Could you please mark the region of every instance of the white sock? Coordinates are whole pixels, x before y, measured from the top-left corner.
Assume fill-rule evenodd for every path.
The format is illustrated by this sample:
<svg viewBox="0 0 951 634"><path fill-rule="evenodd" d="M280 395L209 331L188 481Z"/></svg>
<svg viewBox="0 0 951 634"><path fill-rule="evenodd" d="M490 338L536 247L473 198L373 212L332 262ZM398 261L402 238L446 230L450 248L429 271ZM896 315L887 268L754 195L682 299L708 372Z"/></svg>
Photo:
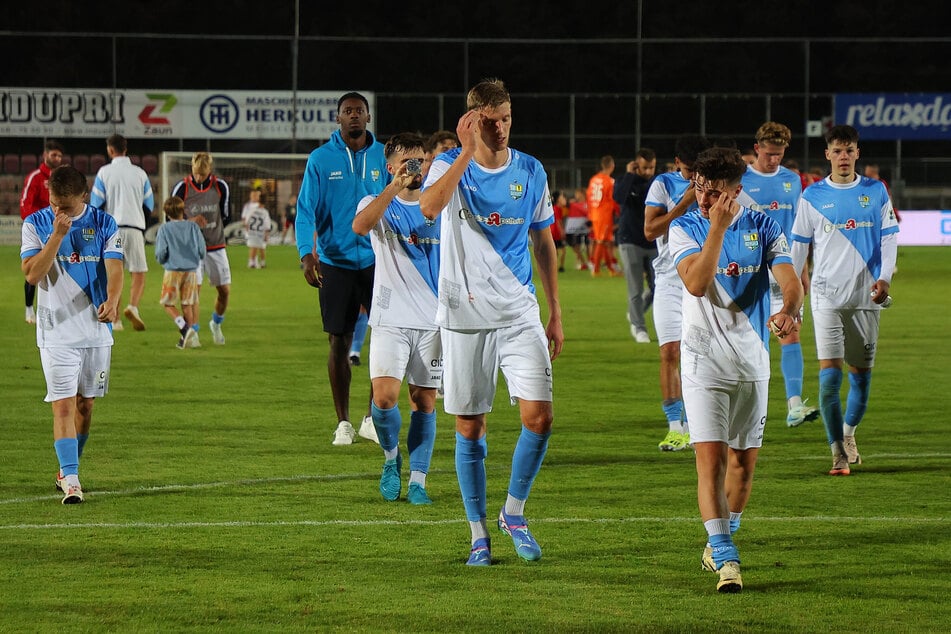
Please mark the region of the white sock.
<svg viewBox="0 0 951 634"><path fill-rule="evenodd" d="M802 404L802 400L801 396L794 396L789 398L787 402L788 404L788 409L791 410L801 405Z"/></svg>
<svg viewBox="0 0 951 634"><path fill-rule="evenodd" d="M384 456L386 460L393 460L397 458L399 451L399 447L395 447L390 450L384 450Z"/></svg>
<svg viewBox="0 0 951 634"><path fill-rule="evenodd" d="M186 327L186 323L185 319L181 316L179 316L174 319L175 326L176 325L180 330Z"/></svg>
<svg viewBox="0 0 951 634"><path fill-rule="evenodd" d="M511 516L524 516L524 508L526 500L520 500L508 494L505 505L505 514Z"/></svg>
<svg viewBox="0 0 951 634"><path fill-rule="evenodd" d="M469 523L472 536L471 543L474 544L479 539L487 539L489 535L487 527L486 519L482 518L481 520L475 522L471 521Z"/></svg>
<svg viewBox="0 0 951 634"><path fill-rule="evenodd" d="M426 477L426 473L419 471L413 470L410 474L410 484L417 484L425 489Z"/></svg>
<svg viewBox="0 0 951 634"><path fill-rule="evenodd" d="M848 437L850 436L854 437L857 426L848 425L847 423L843 423L843 432L844 436Z"/></svg>

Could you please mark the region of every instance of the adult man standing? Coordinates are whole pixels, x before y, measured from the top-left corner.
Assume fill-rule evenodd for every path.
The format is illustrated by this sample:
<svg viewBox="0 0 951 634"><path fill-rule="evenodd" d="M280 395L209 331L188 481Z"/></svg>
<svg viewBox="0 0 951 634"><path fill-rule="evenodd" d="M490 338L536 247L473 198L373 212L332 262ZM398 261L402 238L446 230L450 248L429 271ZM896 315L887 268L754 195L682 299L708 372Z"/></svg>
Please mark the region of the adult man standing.
<svg viewBox="0 0 951 634"><path fill-rule="evenodd" d="M186 219L195 222L201 228L206 244L206 255L203 261L203 274L216 289L217 295L215 306L209 325L215 344L225 345L225 338L221 329L230 296L231 274L230 263L227 255L224 229L230 217L230 189L227 183L213 174L213 157L208 152L196 152L192 158L192 173L176 184L170 194L184 200ZM189 339L192 347L200 346L197 334L199 327L199 308L196 304L194 329L197 335Z"/></svg>
<svg viewBox="0 0 951 634"><path fill-rule="evenodd" d="M87 184L85 176L71 166L61 166L53 171L49 179L50 206L27 217L22 226L21 268L27 280L39 286L37 329L37 343L47 384L46 401L52 405L54 446L60 468L54 484L64 492L63 504L81 503L85 499L78 476L79 462L90 430L94 399L107 393L113 338L110 325L116 318L123 283L121 239L114 218L85 203Z"/></svg>
<svg viewBox="0 0 951 634"><path fill-rule="evenodd" d="M437 322L441 329L444 360L444 410L456 416L456 471L471 534L470 566L491 565L490 543L487 530L486 445L486 413L491 410L500 368L506 377L511 399L518 402L522 428L514 452L507 499L499 514L498 527L512 538L517 555L526 560L538 560L542 553L525 520L524 506L547 449L553 419L551 361L559 355L564 341L558 296L556 251L549 227L554 219L546 173L538 160L508 147L512 120L511 97L500 79L480 81L467 95L467 111L458 121L457 134L462 146L435 157L419 204L423 215L434 220L441 215L441 243ZM532 278L530 238L548 305L548 323L543 328Z"/></svg>
<svg viewBox="0 0 951 634"><path fill-rule="evenodd" d="M645 203L648 190L656 170L656 155L651 148L642 148L637 153L635 160L628 164L626 172L615 184L613 195L621 210L616 235L628 291L628 316L632 338L639 343L650 343L651 339L646 328L645 311L652 304L655 285L652 261L657 256L656 241L647 239L644 233ZM645 277L648 285L648 292L644 293Z"/></svg>
<svg viewBox="0 0 951 634"><path fill-rule="evenodd" d="M791 236L797 208L802 189L799 176L781 164L792 135L790 129L783 124L769 121L762 124L757 131L753 148L755 159L747 168L742 180L743 188L737 198L738 203L755 211L766 213L778 223L787 238ZM804 363L798 330L781 339L781 367L784 379L788 411L786 422L788 427L796 427L807 421L815 420L819 414L818 410L802 399ZM771 274L771 312L778 312L783 302L780 288ZM804 270L802 281L804 288L808 290L808 272Z"/></svg>
<svg viewBox="0 0 951 634"><path fill-rule="evenodd" d="M130 300L123 313L136 331L144 331L145 325L139 313L138 305L144 291L147 269L144 235L147 216L151 215L154 207L154 198L150 181L145 171L132 163L127 155L127 139L115 133L106 140L107 152L111 162L101 168L96 176L90 196L90 204L107 212L116 220L121 236L124 254L124 265L131 277ZM122 330L122 321L117 316L113 330Z"/></svg>
<svg viewBox="0 0 951 634"><path fill-rule="evenodd" d="M350 422L349 410L351 371L349 356L355 326L361 306L371 307L375 258L369 236L356 234L351 228L358 202L366 196L380 194L389 181L383 147L366 128L371 119L368 100L361 93L349 92L338 98L336 120L340 127L325 144L314 150L308 158L298 198L295 228L296 240L306 282L318 289L323 330L329 335L328 375L338 422L334 435L333 445L351 445L356 434ZM360 436L376 441L376 434L371 416L365 416L360 428Z"/></svg>
<svg viewBox="0 0 951 634"><path fill-rule="evenodd" d="M43 159L39 166L26 176L20 199L20 207L21 219L25 220L31 214L50 205L47 184L52 170L62 163L64 150L62 145L54 140L48 140L44 145ZM36 294L36 287L27 280L24 284L25 300L25 321L30 324L35 323L36 316L34 308L34 302Z"/></svg>
<svg viewBox="0 0 951 634"><path fill-rule="evenodd" d="M751 491L753 475L766 421L770 367L768 345L771 329L781 339L798 329L803 288L793 268L786 236L771 218L743 207L736 202L746 164L738 150L715 147L700 154L695 163L695 189L699 210L673 220L669 232L669 250L685 289L683 304L683 393L696 460L699 510L710 541L701 559L704 568L718 573L718 592L739 592L742 588L739 553L732 541ZM779 311L770 314L769 266L782 290L783 303Z"/></svg>
<svg viewBox="0 0 951 634"><path fill-rule="evenodd" d="M645 206L644 234L647 239L657 241L658 255L653 263L655 274L654 322L660 350L660 384L662 396L662 406L668 425L668 432L658 446L661 451L680 451L689 447L690 437L683 424L684 418L680 374L680 346L682 326L681 312L683 285L671 257L667 242L667 235L670 223L696 205L695 191L691 184L694 163L700 152L710 147L710 143L705 137L688 135L678 138L675 144L675 163L677 171L664 173L655 178L649 189Z"/></svg>
<svg viewBox="0 0 951 634"><path fill-rule="evenodd" d="M887 191L881 181L857 175L854 167L859 157L858 132L849 125L837 125L827 131L825 155L831 166L831 175L807 188L803 193L793 229L793 255L797 270L803 270L811 243L813 248L812 295L811 305L819 363L819 403L833 457L832 475L850 475L850 465L862 463L855 441L855 431L866 410L870 392L871 371L875 361L881 307L889 296L890 282L896 266L898 223ZM840 398L843 366L849 364L848 380L850 385L844 418Z"/></svg>

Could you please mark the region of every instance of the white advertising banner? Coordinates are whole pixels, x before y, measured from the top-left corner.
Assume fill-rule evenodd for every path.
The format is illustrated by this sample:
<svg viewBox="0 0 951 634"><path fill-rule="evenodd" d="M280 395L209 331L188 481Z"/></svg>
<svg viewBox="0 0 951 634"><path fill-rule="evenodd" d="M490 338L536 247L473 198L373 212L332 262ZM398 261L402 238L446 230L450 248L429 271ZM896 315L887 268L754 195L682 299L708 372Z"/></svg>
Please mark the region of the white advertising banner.
<svg viewBox="0 0 951 634"><path fill-rule="evenodd" d="M101 138L117 133L129 138L270 139L327 139L339 127L335 120L337 99L346 91L316 91L298 92L295 100L292 91L209 91L157 89L151 90L72 89L64 88L0 88L0 136L75 138L80 137ZM360 91L369 101L371 113L375 107L374 93Z"/></svg>

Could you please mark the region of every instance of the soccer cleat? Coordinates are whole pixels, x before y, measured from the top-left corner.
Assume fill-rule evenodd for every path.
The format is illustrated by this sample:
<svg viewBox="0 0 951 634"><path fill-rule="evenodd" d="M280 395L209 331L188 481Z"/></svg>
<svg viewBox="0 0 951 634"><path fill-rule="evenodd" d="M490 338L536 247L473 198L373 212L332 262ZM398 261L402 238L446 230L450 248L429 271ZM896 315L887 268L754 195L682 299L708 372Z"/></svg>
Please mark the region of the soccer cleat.
<svg viewBox="0 0 951 634"><path fill-rule="evenodd" d="M66 479L62 474L61 470L56 473L55 479L55 485L56 489L66 493L67 491Z"/></svg>
<svg viewBox="0 0 951 634"><path fill-rule="evenodd" d="M373 442L379 445L379 438L371 416L365 416L362 421L358 434L360 436Z"/></svg>
<svg viewBox="0 0 951 634"><path fill-rule="evenodd" d="M355 436L355 432L350 422L348 421L340 421L334 433L334 439L332 444L339 446L352 444Z"/></svg>
<svg viewBox="0 0 951 634"><path fill-rule="evenodd" d="M801 404L790 409L787 416L786 422L788 427L797 427L805 422L815 420L819 415L819 410L816 408L807 404L808 399L804 399Z"/></svg>
<svg viewBox="0 0 951 634"><path fill-rule="evenodd" d="M727 561L718 569L719 577L717 585L717 591L721 593L737 593L741 592L743 587L739 563L735 561Z"/></svg>
<svg viewBox="0 0 951 634"><path fill-rule="evenodd" d="M647 331L643 329L638 329L632 326L632 335L637 343L650 343L651 341L650 337Z"/></svg>
<svg viewBox="0 0 951 634"><path fill-rule="evenodd" d="M401 460L399 456L384 462L379 487L380 492L384 499L391 501L398 500L401 490L401 480L400 476Z"/></svg>
<svg viewBox="0 0 951 634"><path fill-rule="evenodd" d="M851 466L853 464L858 465L862 463L861 457L857 449L856 441L854 436L845 436L843 442L848 462Z"/></svg>
<svg viewBox="0 0 951 634"><path fill-rule="evenodd" d="M469 557L466 563L467 566L491 566L490 540L487 538L482 538L475 541L471 548Z"/></svg>
<svg viewBox="0 0 951 634"><path fill-rule="evenodd" d="M352 366L361 366L361 359L359 354L351 354L349 357L349 364Z"/></svg>
<svg viewBox="0 0 951 634"><path fill-rule="evenodd" d="M123 323L122 323L121 319L114 322L112 323L112 327L113 331L123 331L124 329Z"/></svg>
<svg viewBox="0 0 951 634"><path fill-rule="evenodd" d="M185 347L185 338L184 336L180 336L180 340L176 343L176 347L179 349L184 349Z"/></svg>
<svg viewBox="0 0 951 634"><path fill-rule="evenodd" d="M708 545L709 546L705 546L701 558L701 568L706 571L713 572L717 571L715 563L713 559L713 547Z"/></svg>
<svg viewBox="0 0 951 634"><path fill-rule="evenodd" d="M658 444L658 448L662 451L669 452L680 451L687 448L691 442L688 434L671 430L667 434L663 440Z"/></svg>
<svg viewBox="0 0 951 634"><path fill-rule="evenodd" d="M508 535L512 538L516 553L519 557L527 561L535 561L541 558L542 552L540 547L528 528L524 517L512 516L506 516L504 508L499 511L498 526L500 530Z"/></svg>
<svg viewBox="0 0 951 634"><path fill-rule="evenodd" d="M66 505L69 504L78 504L83 502L84 498L81 486L77 485L66 485L64 481L65 490L65 494L62 500L62 504Z"/></svg>
<svg viewBox="0 0 951 634"><path fill-rule="evenodd" d="M130 320L135 331L144 331L146 327L143 320L141 318L137 307L129 305L124 309L123 314L126 318Z"/></svg>
<svg viewBox="0 0 951 634"><path fill-rule="evenodd" d="M198 331L192 329L188 329L193 333L190 337L187 333L184 342L184 346L187 348L198 348L202 346L199 340Z"/></svg>
<svg viewBox="0 0 951 634"><path fill-rule="evenodd" d="M407 499L412 505L428 505L432 504L432 500L428 495L424 487L416 483L411 483L408 490Z"/></svg>
<svg viewBox="0 0 951 634"><path fill-rule="evenodd" d="M209 321L209 328L212 334L214 343L218 345L225 345L225 338L222 332L221 325L213 320Z"/></svg>
<svg viewBox="0 0 951 634"><path fill-rule="evenodd" d="M833 467L828 473L828 475L837 476L846 476L850 475L849 461L846 454L838 454L833 456Z"/></svg>
<svg viewBox="0 0 951 634"><path fill-rule="evenodd" d="M29 324L36 324L36 315L33 306L25 306L25 322Z"/></svg>

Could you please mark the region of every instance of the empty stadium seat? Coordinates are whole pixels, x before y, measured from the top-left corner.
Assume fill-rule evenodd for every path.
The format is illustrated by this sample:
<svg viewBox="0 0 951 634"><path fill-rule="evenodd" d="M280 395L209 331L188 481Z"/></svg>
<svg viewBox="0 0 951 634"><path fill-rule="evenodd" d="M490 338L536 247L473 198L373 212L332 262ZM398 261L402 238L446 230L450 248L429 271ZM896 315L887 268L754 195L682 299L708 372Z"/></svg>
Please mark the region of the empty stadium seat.
<svg viewBox="0 0 951 634"><path fill-rule="evenodd" d="M149 154L142 156L142 167L148 175L153 175L157 174L158 170L158 159L156 155Z"/></svg>
<svg viewBox="0 0 951 634"><path fill-rule="evenodd" d="M107 161L106 157L101 154L91 154L90 157L89 174L95 175L101 167L105 165Z"/></svg>
<svg viewBox="0 0 951 634"><path fill-rule="evenodd" d="M23 175L28 174L37 169L38 163L37 155L32 154L23 154L20 158L20 170Z"/></svg>
<svg viewBox="0 0 951 634"><path fill-rule="evenodd" d="M86 175L89 171L89 156L84 154L78 154L73 156L73 160L72 164L76 169Z"/></svg>
<svg viewBox="0 0 951 634"><path fill-rule="evenodd" d="M138 155L130 155L130 160L132 164L139 166L141 165L141 157Z"/></svg>
<svg viewBox="0 0 951 634"><path fill-rule="evenodd" d="M3 171L8 174L20 174L20 157L16 154L7 154L3 156Z"/></svg>

